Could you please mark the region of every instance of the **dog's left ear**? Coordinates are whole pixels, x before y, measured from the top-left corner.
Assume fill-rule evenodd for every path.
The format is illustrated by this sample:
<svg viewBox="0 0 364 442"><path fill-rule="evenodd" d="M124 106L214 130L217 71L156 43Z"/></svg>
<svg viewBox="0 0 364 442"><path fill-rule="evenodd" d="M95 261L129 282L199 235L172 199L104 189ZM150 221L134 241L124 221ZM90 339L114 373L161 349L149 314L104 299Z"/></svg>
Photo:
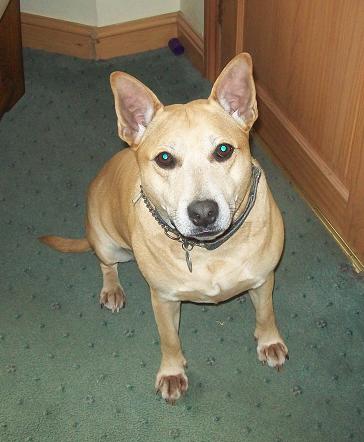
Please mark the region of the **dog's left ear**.
<svg viewBox="0 0 364 442"><path fill-rule="evenodd" d="M231 60L218 77L213 86L209 99L216 101L241 125L244 131L249 131L258 115L256 99L256 93L252 70L252 63L251 56L247 53L241 53Z"/></svg>
<svg viewBox="0 0 364 442"><path fill-rule="evenodd" d="M142 83L135 78L123 72L113 72L110 76L110 82L115 101L115 106L118 122L118 133L121 139L127 142L132 148L136 149L147 127L158 110L164 107L153 92Z"/></svg>

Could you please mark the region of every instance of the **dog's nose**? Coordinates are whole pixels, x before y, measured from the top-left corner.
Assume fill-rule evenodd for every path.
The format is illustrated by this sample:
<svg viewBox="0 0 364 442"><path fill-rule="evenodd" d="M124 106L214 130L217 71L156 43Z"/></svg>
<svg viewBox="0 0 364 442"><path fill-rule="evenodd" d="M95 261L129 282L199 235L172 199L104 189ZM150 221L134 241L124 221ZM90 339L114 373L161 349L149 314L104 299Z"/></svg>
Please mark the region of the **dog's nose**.
<svg viewBox="0 0 364 442"><path fill-rule="evenodd" d="M209 225L214 223L218 215L219 210L218 206L216 202L212 200L204 200L200 201L195 201L190 204L187 209L188 215L193 224L199 227L201 226L206 227Z"/></svg>

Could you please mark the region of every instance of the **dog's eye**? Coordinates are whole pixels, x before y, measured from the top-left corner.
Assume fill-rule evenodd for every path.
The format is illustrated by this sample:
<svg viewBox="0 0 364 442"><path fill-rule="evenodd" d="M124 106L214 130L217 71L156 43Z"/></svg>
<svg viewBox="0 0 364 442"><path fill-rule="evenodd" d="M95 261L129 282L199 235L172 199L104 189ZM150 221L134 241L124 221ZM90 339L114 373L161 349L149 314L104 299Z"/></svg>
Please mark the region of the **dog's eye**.
<svg viewBox="0 0 364 442"><path fill-rule="evenodd" d="M220 161L221 162L226 160L231 157L232 154L234 150L233 146L227 143L220 143L215 149L213 153L213 156L216 161Z"/></svg>
<svg viewBox="0 0 364 442"><path fill-rule="evenodd" d="M159 167L166 169L172 169L175 165L176 162L175 159L169 152L164 151L160 153L155 157L155 160Z"/></svg>

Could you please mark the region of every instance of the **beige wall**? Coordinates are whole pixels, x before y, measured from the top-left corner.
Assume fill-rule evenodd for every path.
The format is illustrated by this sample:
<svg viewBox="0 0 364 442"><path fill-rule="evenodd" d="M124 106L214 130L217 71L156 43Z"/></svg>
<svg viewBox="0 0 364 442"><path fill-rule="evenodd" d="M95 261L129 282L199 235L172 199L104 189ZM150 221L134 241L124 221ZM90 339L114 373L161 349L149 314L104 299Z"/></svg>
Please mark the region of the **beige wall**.
<svg viewBox="0 0 364 442"><path fill-rule="evenodd" d="M194 30L202 36L203 36L204 32L204 0L180 0L180 9Z"/></svg>
<svg viewBox="0 0 364 442"><path fill-rule="evenodd" d="M59 19L89 25L97 25L97 21L96 4L95 0L21 0L21 11L34 14Z"/></svg>
<svg viewBox="0 0 364 442"><path fill-rule="evenodd" d="M98 19L97 26L104 26L112 24L125 22L138 19L179 11L180 9L180 0L96 0L97 13Z"/></svg>
<svg viewBox="0 0 364 442"><path fill-rule="evenodd" d="M180 0L21 0L21 10L28 13L80 23L88 25L99 26L103 26L163 14L180 10Z"/></svg>

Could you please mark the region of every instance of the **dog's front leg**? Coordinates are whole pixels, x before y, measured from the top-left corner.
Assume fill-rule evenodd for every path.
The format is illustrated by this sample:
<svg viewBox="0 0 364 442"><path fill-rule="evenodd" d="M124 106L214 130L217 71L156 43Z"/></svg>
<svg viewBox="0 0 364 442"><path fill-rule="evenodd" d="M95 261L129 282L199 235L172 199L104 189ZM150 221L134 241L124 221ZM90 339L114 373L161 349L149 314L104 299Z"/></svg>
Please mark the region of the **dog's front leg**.
<svg viewBox="0 0 364 442"><path fill-rule="evenodd" d="M186 365L186 361L183 355L178 334L180 315L180 302L174 301L166 301L161 298L156 291L152 289L151 293L153 309L160 337L161 344L162 360L160 368L157 375L155 387L166 401L173 404L188 388L188 380L184 368Z"/></svg>
<svg viewBox="0 0 364 442"><path fill-rule="evenodd" d="M271 272L263 285L255 289L251 289L249 293L256 311L256 327L254 335L257 341L257 349L258 359L264 363L267 363L270 367L281 368L288 356L288 350L277 328L273 309L272 296L274 281L274 272Z"/></svg>

